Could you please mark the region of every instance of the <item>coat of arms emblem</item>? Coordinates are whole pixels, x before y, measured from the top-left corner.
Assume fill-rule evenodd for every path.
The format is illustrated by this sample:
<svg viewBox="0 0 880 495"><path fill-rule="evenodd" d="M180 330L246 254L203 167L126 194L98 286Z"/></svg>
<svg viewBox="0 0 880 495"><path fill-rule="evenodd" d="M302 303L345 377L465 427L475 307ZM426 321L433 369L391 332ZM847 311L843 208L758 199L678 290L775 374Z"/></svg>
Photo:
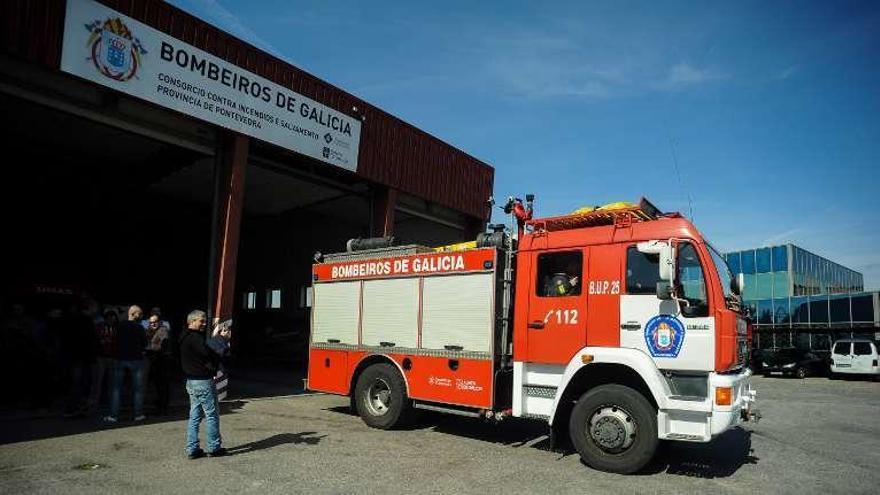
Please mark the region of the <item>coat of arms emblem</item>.
<svg viewBox="0 0 880 495"><path fill-rule="evenodd" d="M644 337L648 352L653 357L670 358L674 358L678 357L680 351L685 337L685 329L681 322L675 317L668 315L658 315L649 320L645 327Z"/></svg>
<svg viewBox="0 0 880 495"><path fill-rule="evenodd" d="M87 42L90 53L90 59L98 71L106 77L123 82L135 77L142 62L142 58L147 52L138 38L134 37L129 29L120 18L97 20L84 26L91 34Z"/></svg>

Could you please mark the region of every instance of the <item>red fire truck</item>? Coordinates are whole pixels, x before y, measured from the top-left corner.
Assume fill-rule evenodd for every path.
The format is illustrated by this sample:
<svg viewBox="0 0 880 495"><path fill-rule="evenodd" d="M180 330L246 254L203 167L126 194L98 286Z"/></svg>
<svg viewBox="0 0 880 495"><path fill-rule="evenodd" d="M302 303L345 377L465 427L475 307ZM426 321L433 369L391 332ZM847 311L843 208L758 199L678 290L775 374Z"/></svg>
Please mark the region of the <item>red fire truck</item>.
<svg viewBox="0 0 880 495"><path fill-rule="evenodd" d="M499 420L511 416L548 422L553 436L567 435L585 462L596 469L622 473L636 472L652 459L660 439L703 443L756 415L747 360L747 326L739 301L743 278L733 276L721 255L679 214L663 214L648 201L582 210L567 216L533 219L531 196L525 204L513 199L506 207L518 220L517 237L498 226L472 243L439 250L420 246L383 246L360 250L350 242L348 251L326 256L313 267L314 291L308 379L308 389L351 396L352 406L370 427L389 429L410 420L415 408Z"/></svg>

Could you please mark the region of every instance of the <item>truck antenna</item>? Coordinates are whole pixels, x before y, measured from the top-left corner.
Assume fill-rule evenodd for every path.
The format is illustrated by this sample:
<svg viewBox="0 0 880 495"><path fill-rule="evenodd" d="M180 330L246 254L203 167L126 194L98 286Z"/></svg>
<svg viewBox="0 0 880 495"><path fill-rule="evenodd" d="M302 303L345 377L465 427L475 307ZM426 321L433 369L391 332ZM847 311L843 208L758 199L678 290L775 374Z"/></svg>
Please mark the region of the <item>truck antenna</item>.
<svg viewBox="0 0 880 495"><path fill-rule="evenodd" d="M673 164L674 171L676 175L680 191L682 195L687 197L688 203L690 221L694 221L693 203L691 194L684 186L679 169L677 156L675 139L670 134L669 141Z"/></svg>

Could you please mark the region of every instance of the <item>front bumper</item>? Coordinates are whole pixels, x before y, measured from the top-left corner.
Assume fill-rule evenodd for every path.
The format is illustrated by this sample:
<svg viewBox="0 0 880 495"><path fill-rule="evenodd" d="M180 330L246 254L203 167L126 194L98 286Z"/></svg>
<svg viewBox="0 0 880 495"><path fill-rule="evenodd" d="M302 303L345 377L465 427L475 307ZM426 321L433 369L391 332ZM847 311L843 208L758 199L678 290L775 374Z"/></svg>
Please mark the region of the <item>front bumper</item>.
<svg viewBox="0 0 880 495"><path fill-rule="evenodd" d="M773 365L769 365L767 366L763 366L760 371L767 374L772 373L784 373L782 374L794 373L797 368L796 365L785 367L787 366Z"/></svg>
<svg viewBox="0 0 880 495"><path fill-rule="evenodd" d="M720 374L712 373L709 377L709 384L710 398L713 402L711 416L711 433L712 437L716 436L731 428L751 419L759 419L760 415L755 406L756 402L756 392L751 385L751 380L752 373L750 369L746 368L735 374ZM733 389L733 399L731 405L727 406L716 405L714 399L718 387L729 387Z"/></svg>
<svg viewBox="0 0 880 495"><path fill-rule="evenodd" d="M709 442L713 438L745 421L758 420L760 415L756 408L756 392L751 386L750 380L753 373L747 367L738 373L728 374L709 373L708 377L709 383L708 397L702 401L691 401L669 400L669 407L658 412L658 435L660 439L700 442ZM715 404L716 388L727 387L732 389L731 405L723 406Z"/></svg>

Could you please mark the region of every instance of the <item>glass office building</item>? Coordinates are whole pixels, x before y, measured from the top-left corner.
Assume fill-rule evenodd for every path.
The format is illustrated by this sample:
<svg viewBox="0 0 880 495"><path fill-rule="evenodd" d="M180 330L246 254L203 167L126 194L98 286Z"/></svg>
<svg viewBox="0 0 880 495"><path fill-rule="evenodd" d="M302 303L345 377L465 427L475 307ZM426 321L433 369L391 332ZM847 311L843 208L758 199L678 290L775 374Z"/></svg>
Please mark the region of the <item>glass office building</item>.
<svg viewBox="0 0 880 495"><path fill-rule="evenodd" d="M825 327L846 325L875 324L874 306L876 295L872 293L863 293L864 285L862 274L791 244L777 246L727 253L725 257L732 271L744 274L745 284L743 299L757 325L770 325L778 327Z"/></svg>

